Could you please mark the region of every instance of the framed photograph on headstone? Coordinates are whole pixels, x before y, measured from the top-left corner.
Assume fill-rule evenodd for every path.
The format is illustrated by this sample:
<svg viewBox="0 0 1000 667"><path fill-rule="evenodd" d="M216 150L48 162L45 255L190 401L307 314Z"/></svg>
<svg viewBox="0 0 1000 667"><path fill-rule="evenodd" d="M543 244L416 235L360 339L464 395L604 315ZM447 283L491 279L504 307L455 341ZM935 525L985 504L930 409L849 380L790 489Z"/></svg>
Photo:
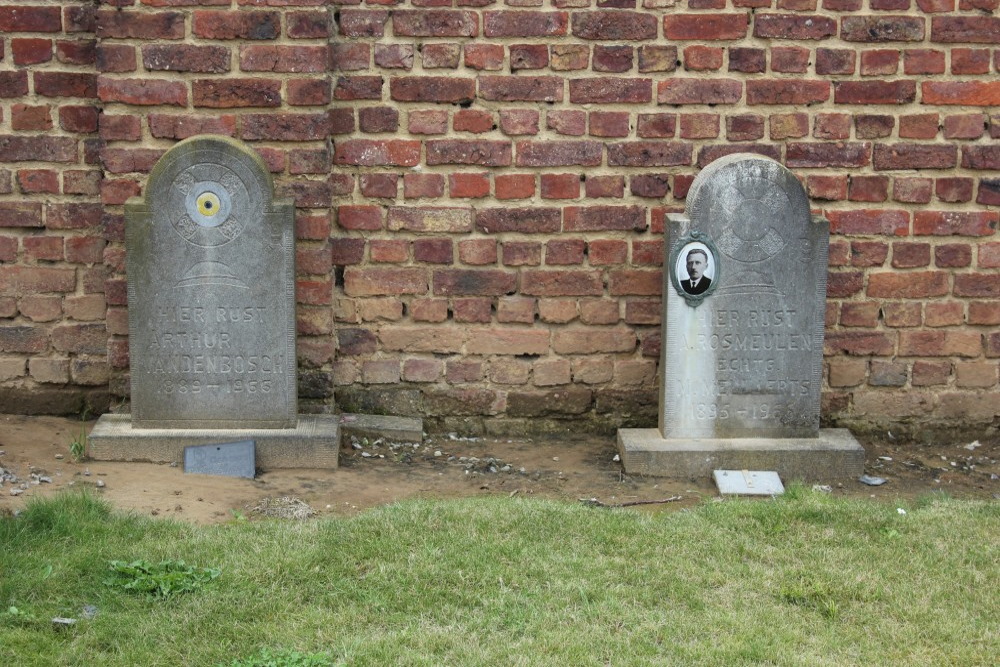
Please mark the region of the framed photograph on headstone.
<svg viewBox="0 0 1000 667"><path fill-rule="evenodd" d="M718 254L713 243L704 235L698 232L694 232L677 241L672 251L669 262L669 272L672 284L677 293L684 298L690 307L696 307L718 286L719 266Z"/></svg>

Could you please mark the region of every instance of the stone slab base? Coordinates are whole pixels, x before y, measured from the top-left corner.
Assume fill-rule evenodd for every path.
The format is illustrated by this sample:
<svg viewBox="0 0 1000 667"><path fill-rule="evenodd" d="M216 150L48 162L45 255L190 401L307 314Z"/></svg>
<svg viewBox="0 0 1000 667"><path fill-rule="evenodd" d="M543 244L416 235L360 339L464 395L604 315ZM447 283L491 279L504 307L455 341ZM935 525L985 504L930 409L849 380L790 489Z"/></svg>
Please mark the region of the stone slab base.
<svg viewBox="0 0 1000 667"><path fill-rule="evenodd" d="M710 478L714 469L776 471L783 481L819 482L859 478L864 472L865 451L848 429L821 429L817 438L798 438L778 439L754 438L699 440L664 439L657 428L645 429L619 429L618 434L618 448L626 473L689 479Z"/></svg>
<svg viewBox="0 0 1000 667"><path fill-rule="evenodd" d="M88 437L88 454L97 461L138 461L166 463L183 461L185 446L254 440L256 444L256 466L264 470L282 468L317 468L332 469L337 467L342 435L357 435L381 437L394 441L422 442L422 423L420 419L371 415L300 415L295 429L133 429L129 415L104 414L97 422Z"/></svg>

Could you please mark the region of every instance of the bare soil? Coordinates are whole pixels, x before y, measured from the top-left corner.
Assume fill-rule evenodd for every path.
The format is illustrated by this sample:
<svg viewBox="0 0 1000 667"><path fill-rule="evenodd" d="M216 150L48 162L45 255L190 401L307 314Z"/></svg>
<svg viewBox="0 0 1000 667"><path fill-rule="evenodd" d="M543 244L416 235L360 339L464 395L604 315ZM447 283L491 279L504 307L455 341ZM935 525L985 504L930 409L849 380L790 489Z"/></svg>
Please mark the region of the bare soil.
<svg viewBox="0 0 1000 667"><path fill-rule="evenodd" d="M254 480L185 474L180 465L83 461L73 461L69 444L91 428L94 423L58 417L0 416L0 468L18 479L0 484L0 515L16 512L31 498L49 495L69 487L90 486L119 509L206 525L264 513L261 508L281 507L283 497L301 500L319 515L350 515L375 506L412 498L448 498L492 495L544 497L574 502L593 499L607 505L627 504L654 511L684 508L718 494L711 480L685 481L625 474L617 460L614 438L590 436L572 440L468 439L451 434L432 436L419 445L361 441L342 450L339 470L304 469L264 471ZM868 486L854 479L832 484L832 494L894 501L942 491L957 498L1000 499L1000 438L927 444L898 442L887 436L861 440L867 452L866 474L887 479L883 486ZM302 505L294 502L288 505L301 515Z"/></svg>

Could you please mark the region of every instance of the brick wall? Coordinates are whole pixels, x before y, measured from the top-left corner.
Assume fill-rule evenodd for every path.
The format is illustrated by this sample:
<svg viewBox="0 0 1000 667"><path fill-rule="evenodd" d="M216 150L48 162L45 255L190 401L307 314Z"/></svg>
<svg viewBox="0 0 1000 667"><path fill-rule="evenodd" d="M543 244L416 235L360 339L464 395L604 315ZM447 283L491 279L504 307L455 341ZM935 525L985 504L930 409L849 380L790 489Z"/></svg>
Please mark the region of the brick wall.
<svg viewBox="0 0 1000 667"><path fill-rule="evenodd" d="M997 388L1000 347L1000 243L997 239L1000 153L1000 20L997 0L227 0L0 1L0 399L9 411L54 412L99 408L126 395L128 365L122 203L142 190L151 165L177 140L204 132L235 136L257 147L274 174L278 194L296 199L297 208L300 393L304 407L423 414L434 428L528 430L562 425L591 428L654 424L664 213L683 209L686 190L701 167L730 151L753 151L779 159L803 179L815 207L832 221L823 416L848 425L929 424L984 426L1000 412Z"/></svg>

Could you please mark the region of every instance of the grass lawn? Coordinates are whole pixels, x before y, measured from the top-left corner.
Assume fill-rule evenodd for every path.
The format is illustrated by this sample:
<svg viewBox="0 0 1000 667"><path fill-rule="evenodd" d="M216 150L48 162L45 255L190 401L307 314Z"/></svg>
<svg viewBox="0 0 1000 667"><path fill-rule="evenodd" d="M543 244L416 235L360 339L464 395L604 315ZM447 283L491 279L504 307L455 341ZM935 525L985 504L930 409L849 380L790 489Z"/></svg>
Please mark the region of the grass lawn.
<svg viewBox="0 0 1000 667"><path fill-rule="evenodd" d="M901 505L839 499L795 487L777 500L708 502L691 511L651 514L522 499L489 499L409 502L369 511L356 517L297 522L236 520L221 526L204 527L118 514L93 497L73 493L32 503L18 518L0 518L0 665L172 665L263 664L266 650L285 658L269 664L424 665L743 665L994 665L1000 652L1000 504L932 498ZM174 561L222 571L184 593L158 598L109 584L111 561ZM78 618L76 625L57 631L50 621L55 616ZM85 618L84 606L96 606L97 616Z"/></svg>

